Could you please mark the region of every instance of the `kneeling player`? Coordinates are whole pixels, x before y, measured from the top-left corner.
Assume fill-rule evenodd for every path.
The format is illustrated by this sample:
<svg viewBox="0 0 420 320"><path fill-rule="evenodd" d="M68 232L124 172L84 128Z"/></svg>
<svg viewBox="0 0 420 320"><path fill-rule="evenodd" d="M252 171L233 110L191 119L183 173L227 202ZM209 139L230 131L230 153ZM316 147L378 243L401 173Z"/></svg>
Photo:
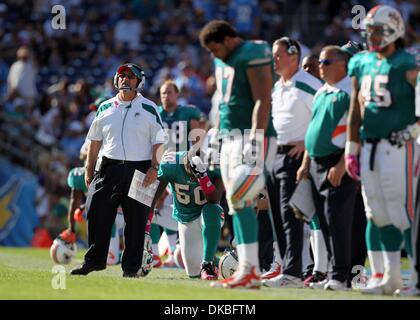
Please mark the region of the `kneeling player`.
<svg viewBox="0 0 420 320"><path fill-rule="evenodd" d="M179 240L181 248L181 254L185 267L187 275L192 278L200 277L204 280L217 280L217 269L214 264L214 260L224 219L223 210L219 203L221 194L218 190L222 188L221 178L212 176L212 182L207 174L207 167L200 158L192 152L168 152L164 156L159 169L158 176L160 183L155 199L159 198L169 183L174 198L173 217L178 222Z"/></svg>

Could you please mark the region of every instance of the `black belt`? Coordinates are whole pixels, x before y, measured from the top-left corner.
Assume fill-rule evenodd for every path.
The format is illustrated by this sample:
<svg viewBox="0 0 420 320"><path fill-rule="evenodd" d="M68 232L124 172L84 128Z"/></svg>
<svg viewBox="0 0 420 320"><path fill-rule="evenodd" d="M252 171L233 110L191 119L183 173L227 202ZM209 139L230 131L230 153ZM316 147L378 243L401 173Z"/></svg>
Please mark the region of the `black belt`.
<svg viewBox="0 0 420 320"><path fill-rule="evenodd" d="M289 152L290 150L294 148L294 146L292 145L278 145L277 148L277 153L280 154L285 154Z"/></svg>
<svg viewBox="0 0 420 320"><path fill-rule="evenodd" d="M315 162L322 165L323 164L333 163L335 164L343 154L344 150L341 149L333 153L323 157L316 157L312 158Z"/></svg>
<svg viewBox="0 0 420 320"><path fill-rule="evenodd" d="M151 160L147 160L133 161L123 160L111 159L104 156L102 158L102 164L103 166L111 164L119 165L120 164L138 164Z"/></svg>
<svg viewBox="0 0 420 320"><path fill-rule="evenodd" d="M374 169L374 162L377 148L377 144L379 143L381 139L366 139L365 142L372 144L372 148L371 150L370 157L369 161L370 171L373 171Z"/></svg>

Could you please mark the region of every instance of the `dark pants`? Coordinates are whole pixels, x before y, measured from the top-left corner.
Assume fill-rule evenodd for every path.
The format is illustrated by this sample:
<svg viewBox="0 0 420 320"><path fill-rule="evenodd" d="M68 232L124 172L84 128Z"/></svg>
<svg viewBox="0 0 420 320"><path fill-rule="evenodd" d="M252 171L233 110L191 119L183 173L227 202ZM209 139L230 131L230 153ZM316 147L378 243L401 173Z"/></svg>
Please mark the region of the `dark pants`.
<svg viewBox="0 0 420 320"><path fill-rule="evenodd" d="M340 186L334 188L327 179L330 168L337 164L343 153L338 153L319 159L312 159L310 172L314 183L314 190L313 195L321 227L323 231L326 241L332 264L332 272L329 278L343 282L348 280L351 269L351 263L352 255L351 251L352 239L352 231L354 212L354 208L356 193L356 181L352 179L346 174L342 178Z"/></svg>
<svg viewBox="0 0 420 320"><path fill-rule="evenodd" d="M303 238L303 221L295 218L293 211L289 205L290 199L296 187L296 174L301 164L302 159L296 159L288 156L287 153L278 153L274 161L272 173L268 180L267 186L269 194L271 208L273 215L273 219L276 235L283 261L282 273L301 278L302 276L302 260Z"/></svg>
<svg viewBox="0 0 420 320"><path fill-rule="evenodd" d="M273 236L272 223L271 223L268 210L259 210L257 215L258 219L258 233L259 255L259 261L260 269L268 271L270 268L273 261L274 256L273 251Z"/></svg>
<svg viewBox="0 0 420 320"><path fill-rule="evenodd" d="M352 229L351 252L352 252L351 261L352 267L360 265L364 267L367 256L367 252L365 236L366 227L367 223L364 205L361 190L360 184L358 182L354 210L354 215ZM355 270L355 273L351 274L351 278L357 275L358 271Z"/></svg>
<svg viewBox="0 0 420 320"><path fill-rule="evenodd" d="M412 226L412 241L413 255L415 272L417 272L417 288L420 289L420 178L418 181L417 191L416 206L416 207L414 220Z"/></svg>
<svg viewBox="0 0 420 320"><path fill-rule="evenodd" d="M145 230L148 213L151 208L127 196L135 169L145 173L151 166L151 161L138 161L119 163L119 164L104 160L101 168L89 187L86 205L88 225L88 238L89 248L85 256L85 263L90 266L106 266L112 227L116 217L118 205L121 205L126 225L124 231L125 247L122 259L122 268L125 273L136 273L141 266L142 262Z"/></svg>

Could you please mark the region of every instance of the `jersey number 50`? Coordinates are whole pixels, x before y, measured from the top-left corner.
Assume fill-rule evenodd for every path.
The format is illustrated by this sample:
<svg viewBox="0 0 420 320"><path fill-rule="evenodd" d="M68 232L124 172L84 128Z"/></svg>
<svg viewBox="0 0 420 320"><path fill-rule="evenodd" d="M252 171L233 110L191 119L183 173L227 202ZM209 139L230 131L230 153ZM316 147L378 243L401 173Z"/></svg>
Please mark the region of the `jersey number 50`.
<svg viewBox="0 0 420 320"><path fill-rule="evenodd" d="M378 107L388 107L392 104L391 93L385 87L388 82L388 75L378 75L374 77L373 81L372 80L372 76L368 75L363 77L361 85L361 93L364 100L364 105L367 106L370 102L374 102ZM373 83L374 95L371 94L372 82Z"/></svg>
<svg viewBox="0 0 420 320"><path fill-rule="evenodd" d="M178 202L184 205L187 205L191 203L191 196L185 192L190 192L190 187L189 185L179 184L175 183L175 188L176 198ZM201 191L201 187L197 186L194 190L194 203L200 206L208 202Z"/></svg>

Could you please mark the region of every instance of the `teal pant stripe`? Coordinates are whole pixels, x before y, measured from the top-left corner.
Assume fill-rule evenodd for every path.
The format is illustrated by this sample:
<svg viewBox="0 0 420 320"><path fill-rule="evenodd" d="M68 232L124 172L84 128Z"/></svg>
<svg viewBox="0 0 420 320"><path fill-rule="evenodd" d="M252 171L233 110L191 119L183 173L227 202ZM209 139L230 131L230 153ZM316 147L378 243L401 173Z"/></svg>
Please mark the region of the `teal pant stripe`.
<svg viewBox="0 0 420 320"><path fill-rule="evenodd" d="M366 228L365 239L368 251L382 251L380 237L380 233L379 229L372 219L368 219Z"/></svg>
<svg viewBox="0 0 420 320"><path fill-rule="evenodd" d="M315 214L309 223L309 226L311 230L318 230L322 229L320 227L320 222L318 216Z"/></svg>

